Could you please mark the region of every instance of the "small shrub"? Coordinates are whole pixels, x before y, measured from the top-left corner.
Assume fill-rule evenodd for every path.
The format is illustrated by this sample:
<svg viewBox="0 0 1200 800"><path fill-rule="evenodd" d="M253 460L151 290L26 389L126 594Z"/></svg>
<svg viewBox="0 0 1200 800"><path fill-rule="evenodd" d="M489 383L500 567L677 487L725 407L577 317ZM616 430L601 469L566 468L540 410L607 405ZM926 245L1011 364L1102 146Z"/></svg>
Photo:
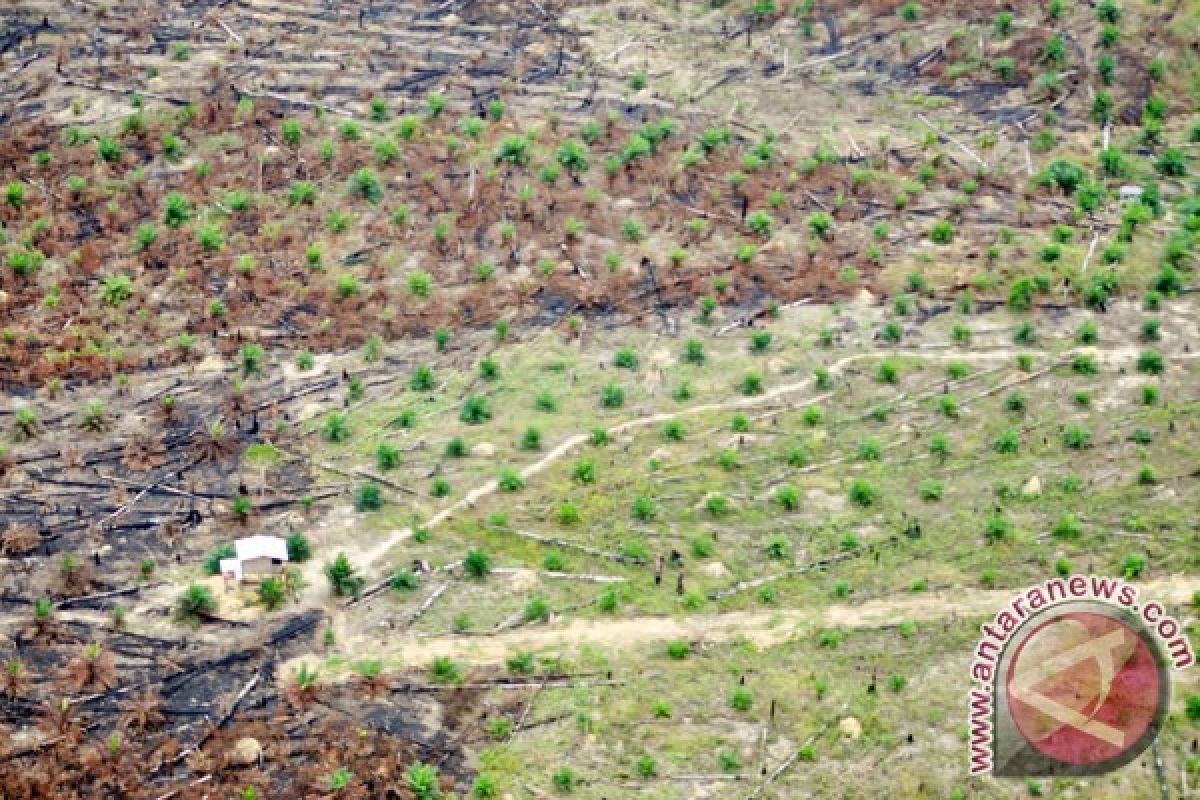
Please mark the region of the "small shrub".
<svg viewBox="0 0 1200 800"><path fill-rule="evenodd" d="M739 384L739 390L743 395L750 396L762 394L764 390L762 377L759 373L751 372L744 375Z"/></svg>
<svg viewBox="0 0 1200 800"><path fill-rule="evenodd" d="M353 433L346 414L338 412L332 412L326 418L321 429L323 438L332 443L341 443L347 441Z"/></svg>
<svg viewBox="0 0 1200 800"><path fill-rule="evenodd" d="M691 644L686 640L674 640L668 643L666 650L668 656L674 660L684 660L691 654Z"/></svg>
<svg viewBox="0 0 1200 800"><path fill-rule="evenodd" d="M485 578L491 571L492 566L490 556L485 550L475 549L468 552L463 563L464 569L468 575L478 579Z"/></svg>
<svg viewBox="0 0 1200 800"><path fill-rule="evenodd" d="M452 684L461 682L463 678L461 667L453 660L446 656L439 656L434 659L430 669L431 675L435 683Z"/></svg>
<svg viewBox="0 0 1200 800"><path fill-rule="evenodd" d="M653 499L645 495L641 495L635 498L631 506L631 515L636 519L642 522L647 522L653 520L657 513L657 507Z"/></svg>
<svg viewBox="0 0 1200 800"><path fill-rule="evenodd" d="M625 402L625 391L619 384L613 383L608 383L602 388L601 395L601 405L605 408L612 409L621 408Z"/></svg>
<svg viewBox="0 0 1200 800"><path fill-rule="evenodd" d="M365 583L365 579L360 575L344 553L338 553L333 562L327 563L324 568L324 572L329 582L334 595L338 597L351 596L356 597Z"/></svg>
<svg viewBox="0 0 1200 800"><path fill-rule="evenodd" d="M1091 446L1092 438L1092 433L1084 426L1077 424L1072 424L1065 428L1062 435L1064 444L1069 448L1078 450L1087 448Z"/></svg>
<svg viewBox="0 0 1200 800"><path fill-rule="evenodd" d="M1133 579L1141 577L1148 567L1148 558L1143 554L1129 554L1122 560L1121 567L1121 574L1127 579Z"/></svg>
<svg viewBox="0 0 1200 800"><path fill-rule="evenodd" d="M1137 360L1137 370L1142 373L1153 375L1161 375L1164 370L1164 359L1162 355L1154 350L1145 350L1139 356Z"/></svg>
<svg viewBox="0 0 1200 800"><path fill-rule="evenodd" d="M528 622L542 621L543 622L548 620L550 616L550 608L548 603L542 596L534 596L526 604L523 614L524 619Z"/></svg>
<svg viewBox="0 0 1200 800"><path fill-rule="evenodd" d="M639 366L639 358L636 352L631 348L619 348L614 357L614 367L632 370L637 370Z"/></svg>
<svg viewBox="0 0 1200 800"><path fill-rule="evenodd" d="M1080 326L1077 332L1077 338L1080 343L1090 345L1097 343L1099 336L1098 327L1094 321L1090 320L1086 320Z"/></svg>
<svg viewBox="0 0 1200 800"><path fill-rule="evenodd" d="M201 584L191 584L179 595L176 601L176 619L195 625L202 621L202 619L215 613L217 609L217 603L209 587Z"/></svg>
<svg viewBox="0 0 1200 800"><path fill-rule="evenodd" d="M742 712L748 712L753 705L754 701L753 692L748 688L744 686L739 686L735 688L730 697L730 706L736 710Z"/></svg>
<svg viewBox="0 0 1200 800"><path fill-rule="evenodd" d="M303 563L309 560L312 554L311 545L306 536L301 533L297 532L289 535L286 540L288 556L289 561L297 563Z"/></svg>
<svg viewBox="0 0 1200 800"><path fill-rule="evenodd" d="M800 500L798 491L794 486L786 485L778 488L774 494L773 501L786 511L794 511L798 509L800 504Z"/></svg>
<svg viewBox="0 0 1200 800"><path fill-rule="evenodd" d="M540 449L542 437L540 429L530 426L521 437L520 448L527 451L535 451Z"/></svg>
<svg viewBox="0 0 1200 800"><path fill-rule="evenodd" d="M942 220L935 223L930 230L929 234L930 240L939 245L947 245L953 242L955 231L953 224L946 220Z"/></svg>
<svg viewBox="0 0 1200 800"><path fill-rule="evenodd" d="M359 487L355 496L355 509L360 512L365 512L376 511L382 508L383 504L383 499L381 489L376 483L368 483Z"/></svg>
<svg viewBox="0 0 1200 800"><path fill-rule="evenodd" d="M1078 354L1072 360L1072 370L1076 373L1082 375L1094 375L1098 373L1099 369L1095 357L1089 354Z"/></svg>
<svg viewBox="0 0 1200 800"><path fill-rule="evenodd" d="M850 500L856 505L863 508L867 508L872 506L877 503L880 498L880 491L877 486L864 479L859 478L854 480L851 484L848 495Z"/></svg>
<svg viewBox="0 0 1200 800"><path fill-rule="evenodd" d="M460 412L460 420L466 424L475 425L481 424L491 419L492 415L487 398L480 395L471 395L466 398Z"/></svg>
<svg viewBox="0 0 1200 800"><path fill-rule="evenodd" d="M930 453L940 461L945 461L951 453L951 447L947 436L941 432L931 437L930 444Z"/></svg>
<svg viewBox="0 0 1200 800"><path fill-rule="evenodd" d="M393 570L389 578L389 587L395 591L410 591L416 589L419 585L419 579L412 571L405 569L400 568Z"/></svg>
<svg viewBox="0 0 1200 800"><path fill-rule="evenodd" d="M986 520L984 532L986 538L991 541L1007 538L1013 532L1013 524L1007 517L999 513L992 513Z"/></svg>
<svg viewBox="0 0 1200 800"><path fill-rule="evenodd" d="M525 488L525 480L517 470L513 468L504 468L500 473L498 480L498 485L502 492L515 492Z"/></svg>
<svg viewBox="0 0 1200 800"><path fill-rule="evenodd" d="M1083 527L1077 515L1070 513L1064 513L1057 521L1052 529L1052 533L1056 538L1073 541L1079 539L1083 532Z"/></svg>

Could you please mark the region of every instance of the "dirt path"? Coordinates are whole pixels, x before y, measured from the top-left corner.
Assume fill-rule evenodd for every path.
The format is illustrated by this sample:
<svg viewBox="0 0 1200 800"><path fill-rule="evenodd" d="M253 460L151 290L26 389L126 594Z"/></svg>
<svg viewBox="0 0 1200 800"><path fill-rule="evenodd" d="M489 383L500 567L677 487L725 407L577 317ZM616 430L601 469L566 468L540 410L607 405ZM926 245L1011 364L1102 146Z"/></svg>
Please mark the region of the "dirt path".
<svg viewBox="0 0 1200 800"><path fill-rule="evenodd" d="M659 413L635 418L610 428L611 433L620 434L699 414L755 408L787 396L811 389L815 380L811 378L773 388L760 395L736 398L725 402L698 405L676 411ZM1014 347L1002 347L975 352L933 351L911 348L874 349L845 357L827 367L831 374L838 374L859 361L890 357L909 357L932 361L962 361L976 365L1014 360L1017 354L1028 350ZM351 562L371 571L399 543L412 535L411 527L392 531L368 547L340 546L339 551L346 553ZM590 433L578 433L567 438L548 451L538 460L520 470L526 481L540 473L590 440ZM491 480L465 493L461 499L431 517L424 526L433 529L464 509L472 507L480 500L498 491L498 481ZM1078 353L1091 353L1108 364L1133 362L1141 351L1135 347L1116 347L1112 348L1080 347L1056 355L1057 361L1063 361ZM322 602L328 595L322 573L322 564L315 561L306 565L306 576L309 586L305 599L310 602ZM1185 356L1172 356L1175 360L1200 357L1194 354ZM817 398L808 398L806 402L812 402Z"/></svg>
<svg viewBox="0 0 1200 800"><path fill-rule="evenodd" d="M742 636L763 647L780 643L801 632L824 628L854 629L878 627L907 621L918 622L959 617L985 618L997 612L1016 594L1015 590L954 590L900 595L854 604L840 604L821 609L780 609L682 617L642 617L607 619L574 619L564 624L521 628L493 635L476 636L456 635L425 637L414 634L387 637L376 633L341 641L342 646L363 657L381 658L400 665L426 667L435 657L447 656L474 664L501 664L517 650L575 652L584 646L622 647L684 638L694 643L716 643ZM1200 576L1175 575L1138 585L1142 596L1175 605L1190 604L1194 592L1200 591ZM304 661L322 661L314 654L292 660L284 671Z"/></svg>

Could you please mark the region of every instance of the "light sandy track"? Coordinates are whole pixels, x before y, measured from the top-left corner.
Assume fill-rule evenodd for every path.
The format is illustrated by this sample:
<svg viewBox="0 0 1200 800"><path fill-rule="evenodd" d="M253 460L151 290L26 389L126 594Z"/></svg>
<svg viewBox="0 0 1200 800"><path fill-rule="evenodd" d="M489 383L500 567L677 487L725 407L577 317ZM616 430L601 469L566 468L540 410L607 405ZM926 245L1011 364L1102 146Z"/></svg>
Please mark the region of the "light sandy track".
<svg viewBox="0 0 1200 800"><path fill-rule="evenodd" d="M708 413L754 408L811 389L814 384L812 377L804 380L776 387L758 396L736 398L727 402L698 405L677 411L660 413L635 418L610 428L610 433L621 434L660 424L671 420ZM826 367L831 373L838 374L857 362L888 357L910 357L930 361L963 361L977 365L1014 360L1017 354L1029 350L1012 347L1005 347L979 352L931 352L927 350L904 348L876 349L848 356ZM365 548L339 547L353 563L372 568L387 555L392 548L412 535L412 528L402 528L390 532L382 539ZM579 433L568 437L546 453L542 458L520 470L522 476L527 480L542 472L590 440L590 433ZM439 512L424 523L426 528L433 528L499 490L497 480L491 480L469 491L463 498ZM1135 347L1099 348L1095 347L1081 347L1057 354L1056 361L1062 363L1077 353L1090 353L1110 365L1133 362L1141 351ZM313 561L306 566L306 576L310 587L307 598L309 602L323 600L324 582L321 575L322 564ZM1198 358L1200 354L1173 355L1169 359L1175 361Z"/></svg>
<svg viewBox="0 0 1200 800"><path fill-rule="evenodd" d="M796 634L824 628L854 629L882 627L907 621L920 623L961 617L984 619L996 613L1016 594L1017 590L958 589L935 592L900 595L851 605L841 604L821 609L794 609L738 612L687 617L637 617L621 619L576 619L564 624L523 628L488 636L447 636L423 637L413 634L354 641L354 651L362 657L380 658L407 666L427 666L435 657L446 656L477 664L502 663L516 651L576 652L584 646L619 647L681 639L697 643L716 643L742 636L763 647L783 642ZM1190 604L1194 592L1200 591L1200 576L1177 575L1138 585L1140 596L1171 605ZM293 660L285 669L296 666L302 661L320 661L320 656L312 655Z"/></svg>

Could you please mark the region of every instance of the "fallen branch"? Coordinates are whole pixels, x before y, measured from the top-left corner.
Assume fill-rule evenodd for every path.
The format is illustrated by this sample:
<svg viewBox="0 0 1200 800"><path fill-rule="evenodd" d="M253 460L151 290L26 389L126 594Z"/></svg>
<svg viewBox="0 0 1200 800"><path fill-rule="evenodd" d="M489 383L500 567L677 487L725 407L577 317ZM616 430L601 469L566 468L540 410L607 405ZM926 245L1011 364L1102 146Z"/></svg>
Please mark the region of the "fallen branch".
<svg viewBox="0 0 1200 800"><path fill-rule="evenodd" d="M206 730L196 743L180 752L169 762L163 762L153 771L158 772L164 765L173 765L183 760L190 754L199 750L211 736L226 725L234 716L238 707L247 694L258 684L261 673L257 671L241 689L226 712L215 725Z"/></svg>
<svg viewBox="0 0 1200 800"><path fill-rule="evenodd" d="M252 92L233 84L233 88L239 95L259 99L271 99L281 103L295 105L313 109L317 108L346 117L353 118L357 116L351 111L319 103L302 100L271 92Z"/></svg>
<svg viewBox="0 0 1200 800"><path fill-rule="evenodd" d="M508 740L511 741L514 736L519 732L528 716L537 697L546 686L547 680L542 681L530 696L520 716L509 733Z"/></svg>
<svg viewBox="0 0 1200 800"><path fill-rule="evenodd" d="M1099 234L1094 234L1094 235L1082 265L1081 272L1086 275L1086 273L1090 262L1093 256L1099 241Z"/></svg>
<svg viewBox="0 0 1200 800"><path fill-rule="evenodd" d="M555 572L551 570L537 570L539 576L546 578L571 578L577 581L589 581L593 583L624 583L626 579L615 575L585 575L579 572ZM512 569L512 567L499 567L491 571L496 575L519 575L527 570Z"/></svg>
<svg viewBox="0 0 1200 800"><path fill-rule="evenodd" d="M210 782L213 776L209 774L193 781L185 787L173 790L159 796L156 800L169 800L177 796L186 788L190 788Z"/></svg>
<svg viewBox="0 0 1200 800"><path fill-rule="evenodd" d="M406 628L410 627L417 622L450 587L450 583L448 582L439 586L418 608L405 624Z"/></svg>
<svg viewBox="0 0 1200 800"><path fill-rule="evenodd" d="M971 149L957 139L943 132L932 124L924 115L917 114L916 118L923 123L933 131L940 137L954 144L970 157L980 164L985 169L989 168L987 163Z"/></svg>
<svg viewBox="0 0 1200 800"><path fill-rule="evenodd" d="M747 796L746 800L754 800L759 796L781 775L794 764L814 741L828 731L833 725L832 719L818 731L810 736L805 743L775 769L764 780L756 789ZM849 705L845 704L842 709L843 713Z"/></svg>
<svg viewBox="0 0 1200 800"><path fill-rule="evenodd" d="M325 462L322 462L317 465L321 468L349 478L359 477L366 478L393 489L415 496L417 492L411 488L403 486L383 477L362 468L358 468L347 470Z"/></svg>
<svg viewBox="0 0 1200 800"><path fill-rule="evenodd" d="M188 105L190 101L167 95L129 88L99 84L91 84L65 77L59 77L60 82L66 85L129 96L136 95L171 103L175 105L184 106Z"/></svg>
<svg viewBox="0 0 1200 800"><path fill-rule="evenodd" d="M228 26L220 17L214 17L219 26L232 38L240 44L244 44L244 41L242 37Z"/></svg>
<svg viewBox="0 0 1200 800"><path fill-rule="evenodd" d="M821 64L837 60L847 55L854 53L862 45L856 45L836 53L818 58L790 67L790 70L798 72Z"/></svg>
<svg viewBox="0 0 1200 800"><path fill-rule="evenodd" d="M75 598L71 598L58 602L54 607L60 610L91 601L138 593L142 587L140 586L133 586L116 590Z"/></svg>
<svg viewBox="0 0 1200 800"><path fill-rule="evenodd" d="M507 532L545 545L570 549L622 563L636 564L640 565L645 563L644 559L606 551L569 541L550 537L546 537L524 531L506 529Z"/></svg>

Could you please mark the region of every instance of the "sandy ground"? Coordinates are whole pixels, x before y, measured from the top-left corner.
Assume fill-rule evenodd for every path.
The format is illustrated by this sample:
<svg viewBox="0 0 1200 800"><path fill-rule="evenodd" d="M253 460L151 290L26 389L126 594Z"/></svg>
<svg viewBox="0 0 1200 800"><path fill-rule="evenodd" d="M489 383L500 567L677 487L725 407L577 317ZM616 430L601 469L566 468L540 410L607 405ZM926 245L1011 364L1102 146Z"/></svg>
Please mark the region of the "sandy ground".
<svg viewBox="0 0 1200 800"><path fill-rule="evenodd" d="M765 648L805 632L825 628L876 628L907 622L923 622L962 617L988 617L1000 609L1015 595L1015 590L952 590L900 595L853 604L837 604L824 609L779 609L684 617L636 617L605 620L576 619L563 624L523 628L490 635L474 636L458 635L427 637L416 635L361 635L340 642L344 648L364 656L397 661L406 666L427 666L435 657L446 656L479 664L502 663L518 650L576 652L584 646L619 647L684 638L701 646L743 637ZM1138 585L1142 595L1169 604L1187 604L1200 588L1200 577L1177 575ZM317 655L310 655L293 660L285 669L295 668L302 661L321 661Z"/></svg>

